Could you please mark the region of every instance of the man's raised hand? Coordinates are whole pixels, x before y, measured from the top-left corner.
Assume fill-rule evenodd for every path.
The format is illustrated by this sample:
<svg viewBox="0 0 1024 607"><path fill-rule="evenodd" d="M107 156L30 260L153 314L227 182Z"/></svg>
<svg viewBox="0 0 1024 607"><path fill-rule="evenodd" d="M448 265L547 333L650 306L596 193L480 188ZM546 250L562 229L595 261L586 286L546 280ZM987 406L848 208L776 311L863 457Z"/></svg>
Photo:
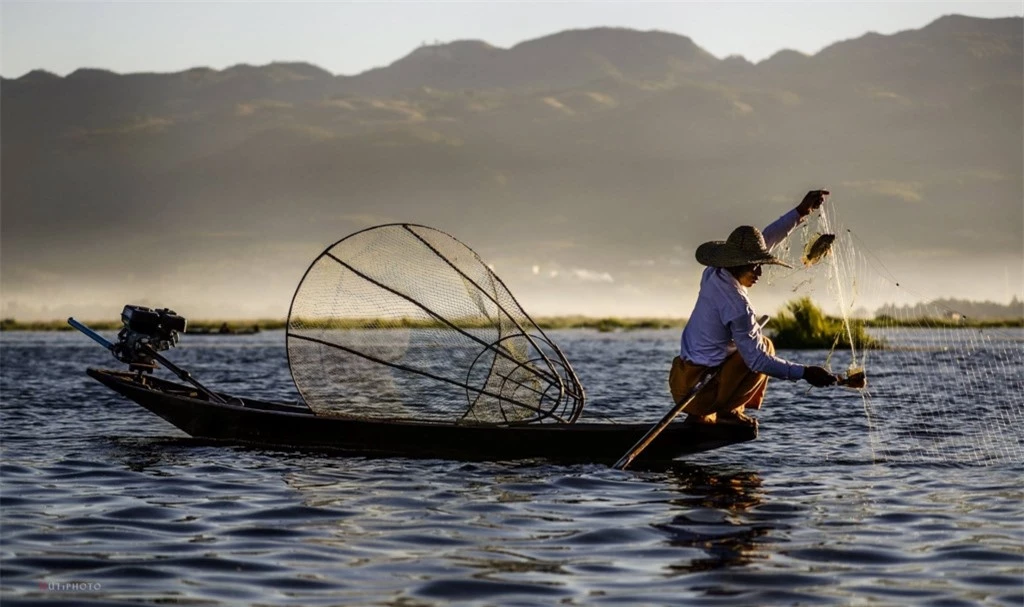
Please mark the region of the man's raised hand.
<svg viewBox="0 0 1024 607"><path fill-rule="evenodd" d="M826 197L830 195L830 191L822 189L823 190L813 190L807 193L797 209L801 217L805 216L817 209L825 202Z"/></svg>

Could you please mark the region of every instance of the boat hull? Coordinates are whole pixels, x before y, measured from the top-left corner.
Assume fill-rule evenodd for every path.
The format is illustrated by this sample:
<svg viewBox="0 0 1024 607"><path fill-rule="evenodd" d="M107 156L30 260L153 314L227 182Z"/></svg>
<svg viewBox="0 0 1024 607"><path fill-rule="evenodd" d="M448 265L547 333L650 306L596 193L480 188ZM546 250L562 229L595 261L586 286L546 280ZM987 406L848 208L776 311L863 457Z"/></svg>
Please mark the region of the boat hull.
<svg viewBox="0 0 1024 607"><path fill-rule="evenodd" d="M227 404L215 403L188 386L150 377L140 382L134 373L88 368L90 376L169 422L191 436L199 438L276 447L339 451L358 454L479 460L545 459L613 463L633 446L650 427L649 423L632 424L588 423L511 426L505 427L365 420L315 414L303 406L252 400L224 395ZM696 426L673 423L649 446L637 461L664 461L754 439L757 435L757 426L726 425Z"/></svg>

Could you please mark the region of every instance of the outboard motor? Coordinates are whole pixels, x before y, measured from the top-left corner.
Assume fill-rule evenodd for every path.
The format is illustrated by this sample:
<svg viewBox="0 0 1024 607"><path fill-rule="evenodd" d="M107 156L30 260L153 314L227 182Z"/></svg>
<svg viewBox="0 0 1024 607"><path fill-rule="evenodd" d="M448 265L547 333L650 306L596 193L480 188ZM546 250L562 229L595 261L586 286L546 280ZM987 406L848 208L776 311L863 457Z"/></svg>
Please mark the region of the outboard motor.
<svg viewBox="0 0 1024 607"><path fill-rule="evenodd" d="M164 351L176 345L179 339L179 332L186 332L187 322L185 318L166 308L155 310L144 306L126 305L123 310L121 316L123 327L117 335L118 339L111 350L117 359L129 365L130 370L151 372L158 366L154 357L155 352Z"/></svg>
<svg viewBox="0 0 1024 607"><path fill-rule="evenodd" d="M118 341L113 343L73 318L67 319L70 325L107 349L120 361L129 365L129 370L136 373L135 381L145 385L146 379L145 373L152 373L159 363L183 380L189 382L205 395L210 401L223 404L227 402L222 396L209 390L192 377L189 372L179 367L158 353L178 344L178 333L186 331L187 320L168 308L153 309L142 306L126 305L121 316L123 327L117 335Z"/></svg>

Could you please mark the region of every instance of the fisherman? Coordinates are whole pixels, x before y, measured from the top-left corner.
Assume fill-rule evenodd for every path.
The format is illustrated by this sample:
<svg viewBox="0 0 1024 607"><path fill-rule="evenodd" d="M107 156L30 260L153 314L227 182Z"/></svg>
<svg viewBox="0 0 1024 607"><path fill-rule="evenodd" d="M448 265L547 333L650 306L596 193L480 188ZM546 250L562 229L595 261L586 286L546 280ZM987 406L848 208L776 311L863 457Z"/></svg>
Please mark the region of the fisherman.
<svg viewBox="0 0 1024 607"><path fill-rule="evenodd" d="M789 380L803 379L817 388L836 384L840 379L822 367L796 364L777 357L772 342L762 333L746 291L762 276L762 265L773 264L791 267L770 253L770 249L785 239L804 218L822 205L829 194L828 190L813 190L806 195L800 204L761 231L751 226L738 227L723 241L706 242L696 249L696 260L707 267L703 272L697 302L681 336L680 355L674 358L669 378L671 393L677 405L685 399L708 371L717 368L719 373L684 407L688 423L728 423L755 424L755 420L744 414L744 409L760 409L769 376Z"/></svg>

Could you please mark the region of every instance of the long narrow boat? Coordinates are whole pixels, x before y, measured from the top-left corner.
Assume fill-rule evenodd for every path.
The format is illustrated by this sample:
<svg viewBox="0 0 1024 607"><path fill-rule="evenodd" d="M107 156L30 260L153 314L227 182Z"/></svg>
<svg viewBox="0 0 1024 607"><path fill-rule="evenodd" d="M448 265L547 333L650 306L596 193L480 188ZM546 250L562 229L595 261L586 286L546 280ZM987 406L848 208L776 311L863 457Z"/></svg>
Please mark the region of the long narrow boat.
<svg viewBox="0 0 1024 607"><path fill-rule="evenodd" d="M403 223L371 227L348 236L327 247L308 267L292 297L285 336L289 370L301 401L297 404L267 402L214 392L159 353L172 348L187 328L187 320L172 310L126 304L121 315L123 327L113 343L72 318L67 322L128 365L128 371L88 369L89 375L196 438L288 448L326 449L351 453L478 460L546 459L609 463L625 468L638 452L638 461L660 462L757 438L757 426L668 423L668 416L653 429L649 423L579 423L586 397L583 387L566 356L525 311L498 276L474 251L451 235L426 226ZM159 364L176 375L182 385L152 376Z"/></svg>
<svg viewBox="0 0 1024 607"><path fill-rule="evenodd" d="M358 419L336 415L317 414L304 405L268 402L208 392L141 373L89 368L86 372L93 378L159 416L193 437L235 443L334 451L357 454L474 460L495 460L538 459L612 463L634 445L650 427L649 423L600 423L496 425L447 424ZM753 439L757 436L757 427L724 424L694 426L673 422L641 456L637 462L660 462ZM226 401L221 404L210 398L211 393Z"/></svg>

